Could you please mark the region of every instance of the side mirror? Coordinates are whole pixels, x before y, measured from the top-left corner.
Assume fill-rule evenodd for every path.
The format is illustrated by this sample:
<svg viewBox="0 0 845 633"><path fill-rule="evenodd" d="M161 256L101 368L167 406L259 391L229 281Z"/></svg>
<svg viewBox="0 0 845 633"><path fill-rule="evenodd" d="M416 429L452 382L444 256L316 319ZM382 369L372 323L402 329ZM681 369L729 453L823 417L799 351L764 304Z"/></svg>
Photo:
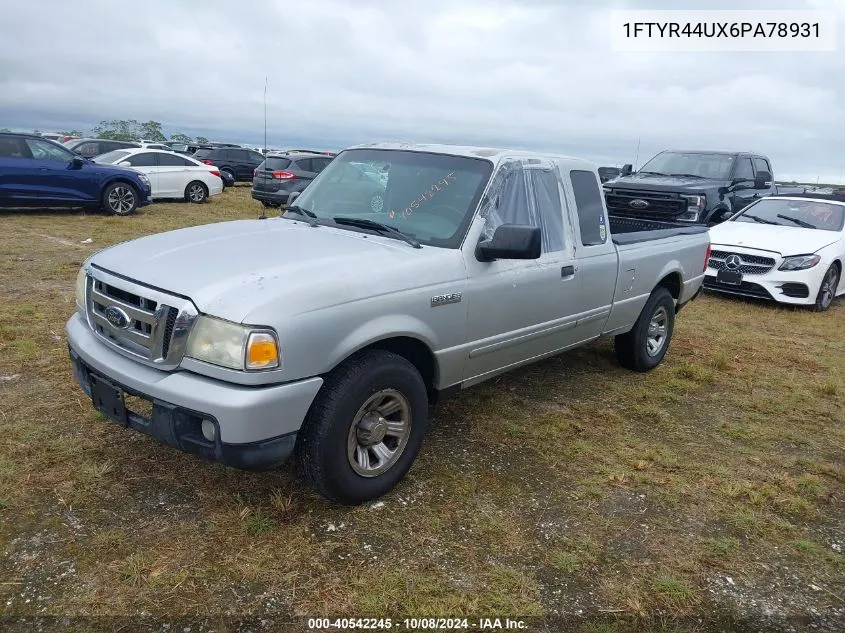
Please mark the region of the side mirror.
<svg viewBox="0 0 845 633"><path fill-rule="evenodd" d="M74 156L71 160L71 167L75 169L79 169L85 164L86 160L81 156Z"/></svg>
<svg viewBox="0 0 845 633"><path fill-rule="evenodd" d="M632 166L632 164L626 164L622 166L621 174L619 174L623 177L631 175L633 171Z"/></svg>
<svg viewBox="0 0 845 633"><path fill-rule="evenodd" d="M293 204L297 197L298 198L301 193L300 191L294 191L289 194L288 201L288 206L294 205Z"/></svg>
<svg viewBox="0 0 845 633"><path fill-rule="evenodd" d="M496 259L538 259L541 255L541 231L539 227L511 224L503 224L497 228L491 239L480 242L476 249L476 258L480 261L492 261Z"/></svg>
<svg viewBox="0 0 845 633"><path fill-rule="evenodd" d="M771 186L772 178L772 173L765 171L758 171L756 174L754 184L755 189L765 189Z"/></svg>
<svg viewBox="0 0 845 633"><path fill-rule="evenodd" d="M126 161L121 161L123 162L118 163L118 166L126 167L130 167L132 166L130 162Z"/></svg>

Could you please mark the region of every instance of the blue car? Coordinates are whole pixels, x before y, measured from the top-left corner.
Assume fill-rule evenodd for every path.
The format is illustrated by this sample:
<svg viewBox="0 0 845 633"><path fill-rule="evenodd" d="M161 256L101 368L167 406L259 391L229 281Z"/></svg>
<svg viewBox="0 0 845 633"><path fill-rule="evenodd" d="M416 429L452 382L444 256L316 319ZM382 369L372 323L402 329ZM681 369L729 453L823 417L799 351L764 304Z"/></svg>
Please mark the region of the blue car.
<svg viewBox="0 0 845 633"><path fill-rule="evenodd" d="M2 133L0 137L0 207L55 207L59 206L101 208L117 215L130 215L136 208L151 203L151 187L149 179L143 174L132 169L95 163L76 154L59 144L35 135Z"/></svg>

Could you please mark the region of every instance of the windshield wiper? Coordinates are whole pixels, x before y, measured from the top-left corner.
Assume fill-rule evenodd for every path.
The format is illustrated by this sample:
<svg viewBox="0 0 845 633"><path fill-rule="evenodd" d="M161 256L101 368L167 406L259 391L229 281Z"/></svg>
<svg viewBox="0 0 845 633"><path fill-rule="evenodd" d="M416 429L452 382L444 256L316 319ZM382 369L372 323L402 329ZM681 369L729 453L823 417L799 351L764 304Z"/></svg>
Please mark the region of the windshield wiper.
<svg viewBox="0 0 845 633"><path fill-rule="evenodd" d="M667 174L659 172L647 171L640 170L640 171L636 173L643 174L647 174L661 176L667 176Z"/></svg>
<svg viewBox="0 0 845 633"><path fill-rule="evenodd" d="M669 175L676 177L690 177L702 179L706 177L697 174L683 173L674 173Z"/></svg>
<svg viewBox="0 0 845 633"><path fill-rule="evenodd" d="M333 218L336 224L343 225L353 226L361 228L368 228L389 235L405 242L415 248L421 248L420 243L415 239L409 235L392 226L369 219L343 216L337 216Z"/></svg>
<svg viewBox="0 0 845 633"><path fill-rule="evenodd" d="M789 216L778 214L777 217L790 221L794 223L803 228L815 229L819 228L814 225L805 221Z"/></svg>
<svg viewBox="0 0 845 633"><path fill-rule="evenodd" d="M769 220L760 217L755 215L749 214L743 214L739 217L748 218L759 223L763 223L771 225L776 225L780 226L779 223Z"/></svg>
<svg viewBox="0 0 845 633"><path fill-rule="evenodd" d="M311 211L303 208L296 205L292 205L285 209L285 214L292 212L307 218L307 221L311 227L316 227L320 225L316 221L318 216Z"/></svg>

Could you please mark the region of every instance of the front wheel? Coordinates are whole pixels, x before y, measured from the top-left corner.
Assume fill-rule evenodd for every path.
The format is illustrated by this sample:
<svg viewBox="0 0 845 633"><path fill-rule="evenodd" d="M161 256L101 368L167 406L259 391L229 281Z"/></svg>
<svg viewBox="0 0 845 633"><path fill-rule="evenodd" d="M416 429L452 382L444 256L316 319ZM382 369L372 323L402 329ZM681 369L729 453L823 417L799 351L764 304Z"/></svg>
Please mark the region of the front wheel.
<svg viewBox="0 0 845 633"><path fill-rule="evenodd" d="M379 497L393 488L409 469L419 451L427 424L428 402L425 383L416 368L402 356L380 350L368 350L344 362L328 375L307 416L298 438L297 454L300 470L309 484L326 497L343 504L354 505Z"/></svg>
<svg viewBox="0 0 845 633"><path fill-rule="evenodd" d="M834 263L827 271L823 279L813 307L814 311L821 312L825 311L830 308L836 295L836 291L839 285L840 271Z"/></svg>
<svg viewBox="0 0 845 633"><path fill-rule="evenodd" d="M620 364L627 369L640 372L650 371L662 361L667 351L673 333L675 314L675 304L672 295L666 288L661 286L654 290L630 332L615 337L615 351Z"/></svg>
<svg viewBox="0 0 845 633"><path fill-rule="evenodd" d="M202 182L194 181L187 185L185 192L185 199L193 203L203 203L208 197L208 190Z"/></svg>
<svg viewBox="0 0 845 633"><path fill-rule="evenodd" d="M108 186L103 193L103 207L108 211L116 215L125 216L129 215L136 210L138 203L138 195L135 189L130 185L124 182L117 182Z"/></svg>

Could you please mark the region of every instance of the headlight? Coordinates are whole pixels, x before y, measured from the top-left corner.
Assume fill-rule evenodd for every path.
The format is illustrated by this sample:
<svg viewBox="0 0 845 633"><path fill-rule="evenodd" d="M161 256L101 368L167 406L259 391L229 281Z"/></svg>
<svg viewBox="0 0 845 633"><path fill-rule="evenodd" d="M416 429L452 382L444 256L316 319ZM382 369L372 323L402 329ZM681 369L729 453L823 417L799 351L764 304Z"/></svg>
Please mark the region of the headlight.
<svg viewBox="0 0 845 633"><path fill-rule="evenodd" d="M200 316L193 326L187 345L186 355L195 359L236 370L255 370L274 369L280 367L280 357L276 335L268 330L258 330L212 317Z"/></svg>
<svg viewBox="0 0 845 633"><path fill-rule="evenodd" d="M147 185L151 184L148 178L145 174L139 172L138 175L139 180L146 185Z"/></svg>
<svg viewBox="0 0 845 633"><path fill-rule="evenodd" d="M681 198L687 200L687 209L685 213L678 217L678 220L694 222L698 220L701 213L706 209L706 197L703 195L682 195Z"/></svg>
<svg viewBox="0 0 845 633"><path fill-rule="evenodd" d="M83 264L80 268L76 280L76 285L75 289L77 310L84 316L86 312L86 307L87 299L86 295L87 277L87 267Z"/></svg>
<svg viewBox="0 0 845 633"><path fill-rule="evenodd" d="M778 270L787 271L793 271L809 269L817 265L821 258L819 255L812 254L810 255L802 255L786 257L780 266Z"/></svg>

